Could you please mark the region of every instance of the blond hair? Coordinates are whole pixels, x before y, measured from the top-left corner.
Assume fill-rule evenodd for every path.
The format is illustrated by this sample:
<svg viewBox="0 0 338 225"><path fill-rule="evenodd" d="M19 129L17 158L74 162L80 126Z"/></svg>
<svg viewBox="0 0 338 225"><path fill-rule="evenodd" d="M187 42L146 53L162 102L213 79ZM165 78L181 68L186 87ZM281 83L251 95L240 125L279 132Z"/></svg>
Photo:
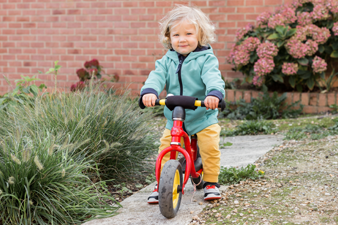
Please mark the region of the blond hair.
<svg viewBox="0 0 338 225"><path fill-rule="evenodd" d="M208 17L199 9L182 5L176 5L174 9L169 12L160 22L160 40L164 47L168 49L172 49L170 41L170 32L173 27L174 23L178 22L187 21L195 25L196 31L198 35L198 40L199 46L205 46L215 41L215 28L212 24Z"/></svg>

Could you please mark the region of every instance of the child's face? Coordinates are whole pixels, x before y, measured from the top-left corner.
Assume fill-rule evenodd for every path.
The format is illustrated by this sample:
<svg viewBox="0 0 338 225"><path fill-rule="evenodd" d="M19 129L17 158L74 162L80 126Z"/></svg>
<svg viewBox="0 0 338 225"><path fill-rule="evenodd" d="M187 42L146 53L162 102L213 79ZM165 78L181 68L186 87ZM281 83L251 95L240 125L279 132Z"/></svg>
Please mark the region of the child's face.
<svg viewBox="0 0 338 225"><path fill-rule="evenodd" d="M179 53L185 56L189 55L188 54L196 49L198 45L198 35L196 31L195 25L190 23L186 21L178 21L180 22L176 22L171 30L170 34L170 38L171 44L174 50Z"/></svg>

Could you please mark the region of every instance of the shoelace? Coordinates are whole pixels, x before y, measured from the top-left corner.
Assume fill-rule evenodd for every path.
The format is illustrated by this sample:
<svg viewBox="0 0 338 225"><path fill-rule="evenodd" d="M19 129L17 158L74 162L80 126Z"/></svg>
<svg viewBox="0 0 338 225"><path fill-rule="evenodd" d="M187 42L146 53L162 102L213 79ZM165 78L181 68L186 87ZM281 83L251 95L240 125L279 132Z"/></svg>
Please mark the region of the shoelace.
<svg viewBox="0 0 338 225"><path fill-rule="evenodd" d="M192 182L194 187L194 191L191 199L191 204L193 201L194 195L196 191L196 186L198 186L202 181L201 174L199 175L200 177L200 182L197 184L196 184L193 182Z"/></svg>

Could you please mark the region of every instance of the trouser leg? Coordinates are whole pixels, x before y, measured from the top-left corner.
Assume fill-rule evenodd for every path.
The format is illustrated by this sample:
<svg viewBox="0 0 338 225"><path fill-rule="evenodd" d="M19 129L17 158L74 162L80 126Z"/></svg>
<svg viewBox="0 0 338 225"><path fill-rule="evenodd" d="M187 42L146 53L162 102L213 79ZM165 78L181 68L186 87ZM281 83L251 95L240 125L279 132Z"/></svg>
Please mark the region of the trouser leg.
<svg viewBox="0 0 338 225"><path fill-rule="evenodd" d="M220 158L221 154L219 149L220 135L221 128L218 124L214 124L210 126L197 133L198 140L198 144L203 165L203 180L207 182L218 183L218 177L220 170Z"/></svg>

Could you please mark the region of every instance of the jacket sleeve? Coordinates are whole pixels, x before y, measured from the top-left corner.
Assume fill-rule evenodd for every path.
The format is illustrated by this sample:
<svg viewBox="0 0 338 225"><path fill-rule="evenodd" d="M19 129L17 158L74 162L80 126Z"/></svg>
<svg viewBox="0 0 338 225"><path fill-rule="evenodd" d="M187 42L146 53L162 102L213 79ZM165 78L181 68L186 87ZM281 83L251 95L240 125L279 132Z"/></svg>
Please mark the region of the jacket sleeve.
<svg viewBox="0 0 338 225"><path fill-rule="evenodd" d="M165 86L166 82L167 73L166 62L166 56L163 57L155 62L155 70L151 71L146 81L144 86L141 88L141 92L146 89L152 89L156 91L158 97L160 93L161 93Z"/></svg>
<svg viewBox="0 0 338 225"><path fill-rule="evenodd" d="M225 84L221 76L221 73L218 68L219 68L219 63L217 58L213 55L207 55L204 64L203 64L201 77L203 81L206 86L206 91L205 95L208 95L210 92L215 91L221 92L223 96L223 99L225 96L225 92L224 87L225 89ZM216 93L218 92L213 92Z"/></svg>

